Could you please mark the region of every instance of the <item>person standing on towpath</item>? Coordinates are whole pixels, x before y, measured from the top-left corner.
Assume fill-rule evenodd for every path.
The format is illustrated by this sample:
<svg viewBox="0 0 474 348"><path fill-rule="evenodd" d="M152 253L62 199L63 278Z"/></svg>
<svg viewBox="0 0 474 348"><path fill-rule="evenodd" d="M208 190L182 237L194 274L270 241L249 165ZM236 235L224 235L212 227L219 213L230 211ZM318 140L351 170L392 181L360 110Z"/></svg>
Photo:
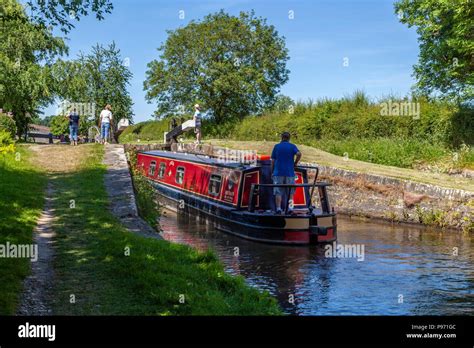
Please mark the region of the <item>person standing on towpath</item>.
<svg viewBox="0 0 474 348"><path fill-rule="evenodd" d="M108 141L109 135L109 134L113 120L111 109L111 105L107 104L104 109L104 110L101 111L99 119L99 128L101 131L101 143L105 145L106 144L108 144L107 139Z"/></svg>
<svg viewBox="0 0 474 348"><path fill-rule="evenodd" d="M78 145L78 139L79 123L80 117L76 110L76 108L74 108L67 117L69 120L70 140L71 145L76 146Z"/></svg>

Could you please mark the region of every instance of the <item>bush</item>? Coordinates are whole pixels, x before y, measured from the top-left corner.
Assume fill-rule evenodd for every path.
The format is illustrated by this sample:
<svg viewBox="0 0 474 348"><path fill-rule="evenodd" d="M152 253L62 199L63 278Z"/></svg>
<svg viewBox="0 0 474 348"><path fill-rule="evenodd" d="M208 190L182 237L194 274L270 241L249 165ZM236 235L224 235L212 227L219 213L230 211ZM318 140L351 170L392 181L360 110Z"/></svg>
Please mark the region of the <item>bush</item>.
<svg viewBox="0 0 474 348"><path fill-rule="evenodd" d="M0 129L0 154L4 155L3 154L16 151L15 150L14 143L14 141L10 133L4 129Z"/></svg>
<svg viewBox="0 0 474 348"><path fill-rule="evenodd" d="M293 134L293 138L302 144L322 139L371 138L389 137L422 139L444 144L449 147L457 147L463 143L470 145L474 140L474 111L466 108L462 109L451 103L440 101L429 101L425 99L418 99L421 116L417 119L411 116L381 116L381 103L386 103L390 100L394 102L405 102L405 100L388 97L377 102L370 102L362 92L356 92L354 96L337 100L323 99L316 102L299 102L295 104L293 112L270 111L261 116L251 116L246 118L232 129L227 135L237 140L278 140L280 133L285 130Z"/></svg>
<svg viewBox="0 0 474 348"><path fill-rule="evenodd" d="M157 229L159 228L158 220L160 216L160 207L156 199L155 189L143 173L143 169L137 165L137 151L134 149L129 149L128 156L130 163L133 185L135 192L137 206L140 216L150 225Z"/></svg>
<svg viewBox="0 0 474 348"><path fill-rule="evenodd" d="M69 134L69 119L63 116L55 116L51 119L50 123L51 127L50 128L52 134L56 136L59 136L63 134Z"/></svg>
<svg viewBox="0 0 474 348"><path fill-rule="evenodd" d="M17 132L17 129L16 124L12 117L10 117L5 114L0 114L0 130L4 130L10 133L11 137L14 138Z"/></svg>

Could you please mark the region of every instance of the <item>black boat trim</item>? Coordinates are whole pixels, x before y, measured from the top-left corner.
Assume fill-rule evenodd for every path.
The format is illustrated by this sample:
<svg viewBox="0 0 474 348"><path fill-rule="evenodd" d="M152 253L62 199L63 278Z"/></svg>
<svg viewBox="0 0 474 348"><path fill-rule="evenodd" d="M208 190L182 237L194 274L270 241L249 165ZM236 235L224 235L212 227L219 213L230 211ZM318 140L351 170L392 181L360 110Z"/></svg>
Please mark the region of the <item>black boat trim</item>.
<svg viewBox="0 0 474 348"><path fill-rule="evenodd" d="M244 222L232 220L221 216L216 215L211 212L200 209L194 206L188 204L187 206L194 209L218 219L224 220L228 222L238 224L247 227L256 229L260 229L264 230L269 228L277 230L282 230L292 232L298 232L302 229L290 229L283 227L269 227L249 224ZM244 215L244 214L254 216L262 216L261 214L255 213L248 213L247 211L243 211L235 209L232 210L235 212ZM165 198L175 202L176 204L180 202L174 198L170 197L159 191L156 192ZM288 215L281 215L277 217L292 218L299 218L296 216ZM330 214L328 215L316 215L315 218L322 217L330 217L335 216ZM179 193L180 191L176 189L172 189ZM306 216L309 218L312 216ZM257 240L262 240L261 238Z"/></svg>

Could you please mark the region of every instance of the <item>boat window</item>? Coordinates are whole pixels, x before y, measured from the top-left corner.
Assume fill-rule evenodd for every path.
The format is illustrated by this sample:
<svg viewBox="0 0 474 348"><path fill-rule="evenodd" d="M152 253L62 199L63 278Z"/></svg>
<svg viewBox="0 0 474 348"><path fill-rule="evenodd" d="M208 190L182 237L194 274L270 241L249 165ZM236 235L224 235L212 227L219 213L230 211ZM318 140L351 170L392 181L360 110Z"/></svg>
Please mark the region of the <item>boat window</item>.
<svg viewBox="0 0 474 348"><path fill-rule="evenodd" d="M184 181L185 168L183 167L177 167L176 173L176 177L175 179L177 184L182 184Z"/></svg>
<svg viewBox="0 0 474 348"><path fill-rule="evenodd" d="M165 162L161 162L159 167L159 171L158 174L159 178L163 178L165 176L166 164Z"/></svg>
<svg viewBox="0 0 474 348"><path fill-rule="evenodd" d="M217 196L219 195L221 187L222 177L219 175L212 174L210 177L209 184L209 194Z"/></svg>
<svg viewBox="0 0 474 348"><path fill-rule="evenodd" d="M149 168L148 175L152 177L154 176L156 167L156 161L151 161Z"/></svg>

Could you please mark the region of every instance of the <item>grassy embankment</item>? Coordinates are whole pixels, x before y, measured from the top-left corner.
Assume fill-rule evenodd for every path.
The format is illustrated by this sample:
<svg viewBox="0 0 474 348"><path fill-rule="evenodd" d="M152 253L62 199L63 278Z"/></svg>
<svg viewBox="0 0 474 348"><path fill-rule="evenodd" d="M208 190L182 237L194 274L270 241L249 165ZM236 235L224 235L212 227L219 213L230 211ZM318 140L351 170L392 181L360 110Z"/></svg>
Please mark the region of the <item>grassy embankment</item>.
<svg viewBox="0 0 474 348"><path fill-rule="evenodd" d="M18 147L16 153L9 153L5 155L0 155L0 245L4 246L8 243L13 244L32 244L32 232L43 207L44 199L43 193L45 188L46 178L44 174L29 163L30 153L25 147ZM29 273L30 259L22 258L0 258L0 315L14 315L19 302L19 294L22 289L22 281Z"/></svg>
<svg viewBox="0 0 474 348"><path fill-rule="evenodd" d="M474 139L474 111L470 109L462 109L447 102L419 100L419 115L381 116L382 103L388 103L388 99L372 102L362 93L355 93L354 96L337 100L320 100L316 102L299 102L292 106L291 111L284 107L267 112L260 116L250 116L239 122L217 126L211 122L203 122L203 133L207 139L214 138L245 141L278 141L280 132L287 130L293 134L292 142L317 148L339 156L345 156L351 159L403 168L426 169L432 172L455 172L464 169L474 169L474 150L472 146ZM120 138L121 142L142 142L162 141L163 133L168 128L168 120L141 123L128 128ZM392 102L398 101L392 98Z"/></svg>
<svg viewBox="0 0 474 348"><path fill-rule="evenodd" d="M58 176L54 183L58 198L54 204L57 220L54 227L57 234L57 252L55 264L57 274L55 314L179 315L236 315L279 314L280 310L272 297L247 286L242 279L225 274L223 267L212 252L202 253L186 246L170 243L166 241L146 238L128 232L109 212L107 196L103 183L105 168L101 163L103 148L96 145L79 146L77 156L82 156L85 160L77 170ZM70 208L71 200L74 200L75 208ZM76 303L70 303L73 294Z"/></svg>

